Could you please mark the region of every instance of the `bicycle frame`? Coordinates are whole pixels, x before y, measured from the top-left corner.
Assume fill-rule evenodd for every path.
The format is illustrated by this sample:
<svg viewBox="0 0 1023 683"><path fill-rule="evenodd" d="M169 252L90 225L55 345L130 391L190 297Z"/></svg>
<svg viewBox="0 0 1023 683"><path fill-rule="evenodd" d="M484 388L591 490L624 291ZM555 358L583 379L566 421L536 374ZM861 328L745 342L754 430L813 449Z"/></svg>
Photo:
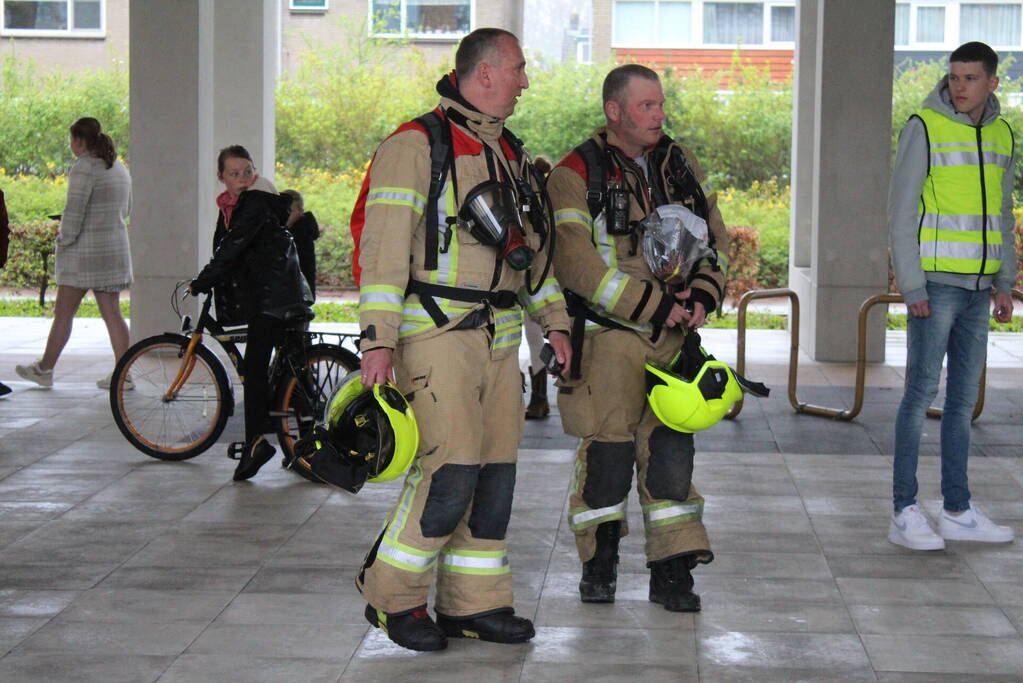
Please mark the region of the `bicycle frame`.
<svg viewBox="0 0 1023 683"><path fill-rule="evenodd" d="M182 365L163 397L163 401L171 401L187 380L195 366L195 348L202 344L204 333L208 331L213 339L217 341L228 357L243 384L245 375L244 359L236 344L246 342L248 332L247 328L228 331L210 314L213 300L212 293L207 293L203 302L194 329L188 315L183 316L182 332L191 338L182 358ZM289 359L279 351L291 349L286 341L276 347L269 373L271 392ZM341 347L345 339L357 339L357 334L303 331L303 346L307 346L316 341L322 344L327 336L336 336L338 340L335 345ZM293 370L297 370L297 366L292 362Z"/></svg>
<svg viewBox="0 0 1023 683"><path fill-rule="evenodd" d="M240 378L244 381L244 363L235 342L245 340L243 331L241 338L234 334L228 334L224 329L210 314L212 303L212 294L208 293L205 298L195 328L189 331L191 319L186 315L183 321L182 332L189 335L190 341L182 357L182 364L176 376L163 396L163 401L171 401L189 377L195 365L195 348L203 343L204 330L209 330L228 356Z"/></svg>

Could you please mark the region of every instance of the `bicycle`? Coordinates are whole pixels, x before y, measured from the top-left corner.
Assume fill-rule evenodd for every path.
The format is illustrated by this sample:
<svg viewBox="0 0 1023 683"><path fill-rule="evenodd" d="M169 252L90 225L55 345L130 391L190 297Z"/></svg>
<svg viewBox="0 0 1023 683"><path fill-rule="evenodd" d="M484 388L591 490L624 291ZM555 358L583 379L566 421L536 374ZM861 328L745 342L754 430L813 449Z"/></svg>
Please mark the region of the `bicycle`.
<svg viewBox="0 0 1023 683"><path fill-rule="evenodd" d="M245 369L237 344L246 341L247 328L224 329L211 315L212 294L205 295L194 329L189 315L181 313L180 304L188 295L188 281L178 282L172 297L172 308L182 322L181 333L170 332L149 337L131 346L119 360L113 372L109 397L114 420L122 434L137 449L160 460L183 461L200 455L218 440L235 408L233 389L223 363L203 341L206 332L220 345L244 383ZM275 424L277 437L288 467L294 458L294 442L312 430L342 378L360 367L358 355L340 345L344 340L358 337L353 334L312 332L290 327L281 345L275 348L269 371L270 418ZM338 343L326 343L326 337L337 337ZM301 467L294 470L306 477Z"/></svg>

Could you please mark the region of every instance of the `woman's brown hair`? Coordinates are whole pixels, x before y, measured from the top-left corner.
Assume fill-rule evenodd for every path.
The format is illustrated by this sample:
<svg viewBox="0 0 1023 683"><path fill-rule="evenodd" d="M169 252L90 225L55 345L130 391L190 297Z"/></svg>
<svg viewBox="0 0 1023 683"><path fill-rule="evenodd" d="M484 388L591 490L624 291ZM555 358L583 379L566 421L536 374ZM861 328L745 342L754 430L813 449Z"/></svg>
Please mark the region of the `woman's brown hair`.
<svg viewBox="0 0 1023 683"><path fill-rule="evenodd" d="M100 122L96 119L91 117L82 117L70 126L69 132L71 136L80 140L85 144L86 150L102 160L108 169L112 166L117 157L115 145L111 137L102 131Z"/></svg>

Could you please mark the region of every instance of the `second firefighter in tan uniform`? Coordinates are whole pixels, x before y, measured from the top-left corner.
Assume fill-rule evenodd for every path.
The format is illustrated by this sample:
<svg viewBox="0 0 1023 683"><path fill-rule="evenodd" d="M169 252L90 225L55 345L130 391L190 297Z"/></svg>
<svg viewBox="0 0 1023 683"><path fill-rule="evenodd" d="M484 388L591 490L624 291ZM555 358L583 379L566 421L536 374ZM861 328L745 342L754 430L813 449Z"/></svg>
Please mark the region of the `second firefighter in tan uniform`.
<svg viewBox="0 0 1023 683"><path fill-rule="evenodd" d="M359 574L358 585L368 603L367 618L402 646L419 650L443 649L447 637L471 637L498 642L522 642L534 636L531 621L514 616L511 573L505 539L510 514L523 416L517 358L524 310L538 321L562 360L569 361L568 323L563 297L555 279L536 282L547 256L535 227L526 222L525 239L535 252L532 274L513 268L511 256L470 233L463 208L467 197L490 182L515 187L526 163L516 139L504 130L504 119L513 111L516 97L527 85L522 54L514 35L495 29L479 29L463 39L456 56L456 72L439 81L440 105L434 112L400 127L375 153L353 216L353 232L360 233L360 316L363 381L368 385L387 381L392 365L398 388L409 398L420 432L419 450L400 495ZM438 196L431 197L431 155L446 143L446 169ZM427 595L436 570L436 625L426 611Z"/></svg>
<svg viewBox="0 0 1023 683"><path fill-rule="evenodd" d="M603 85L607 125L565 157L550 174L548 188L556 209L557 245L555 273L568 298L573 327L574 366L569 380L559 382L558 402L565 431L582 439L577 453L569 507L569 521L583 566L580 594L584 602L613 602L619 537L627 535L626 506L634 469L638 475L638 490L644 518L647 564L651 571L650 599L673 611L699 611L699 597L693 593L692 567L714 559L702 518L703 500L692 483L694 448L692 435L672 430L660 422L646 402L644 364L649 360L668 362L681 349L686 331L702 324L704 317L720 305L724 286L723 260L727 250L727 233L703 173L693 154L661 133L664 99L657 74L643 66L627 64L612 71ZM670 287L658 281L643 258L638 222L660 204L681 203L707 221L717 258L699 262L683 287Z"/></svg>

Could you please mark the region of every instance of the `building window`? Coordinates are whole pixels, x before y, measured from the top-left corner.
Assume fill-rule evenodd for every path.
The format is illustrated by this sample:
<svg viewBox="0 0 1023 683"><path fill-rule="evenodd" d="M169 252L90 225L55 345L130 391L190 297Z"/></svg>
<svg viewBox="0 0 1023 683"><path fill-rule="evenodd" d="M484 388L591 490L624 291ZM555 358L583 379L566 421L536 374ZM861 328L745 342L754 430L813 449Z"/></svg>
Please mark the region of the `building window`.
<svg viewBox="0 0 1023 683"><path fill-rule="evenodd" d="M370 33L377 35L401 35L416 38L433 38L456 39L470 33L472 22L472 0L371 0Z"/></svg>
<svg viewBox="0 0 1023 683"><path fill-rule="evenodd" d="M944 43L945 13L945 7L917 7L916 24L916 42L921 43Z"/></svg>
<svg viewBox="0 0 1023 683"><path fill-rule="evenodd" d="M615 0L611 46L623 48L696 48L705 47L717 49L734 46L767 49L789 48L796 41L796 6L794 0L766 0L762 2L748 2L744 0Z"/></svg>
<svg viewBox="0 0 1023 683"><path fill-rule="evenodd" d="M3 0L3 35L41 37L104 37L104 16L105 4L103 0Z"/></svg>
<svg viewBox="0 0 1023 683"><path fill-rule="evenodd" d="M614 26L614 40L616 44L636 46L686 46L692 44L692 2L662 1L620 1L615 3Z"/></svg>
<svg viewBox="0 0 1023 683"><path fill-rule="evenodd" d="M909 30L910 8L909 4L896 3L895 22L895 46L904 46L909 44Z"/></svg>
<svg viewBox="0 0 1023 683"><path fill-rule="evenodd" d="M770 8L770 41L775 43L780 42L795 42L795 6L774 6Z"/></svg>
<svg viewBox="0 0 1023 683"><path fill-rule="evenodd" d="M763 43L763 3L704 2L704 15L703 40L704 44L731 44L758 45Z"/></svg>
<svg viewBox="0 0 1023 683"><path fill-rule="evenodd" d="M328 0L289 0L289 9L294 12L324 13L328 11Z"/></svg>
<svg viewBox="0 0 1023 683"><path fill-rule="evenodd" d="M1021 4L969 4L963 3L961 7L960 22L960 42L982 41L994 47L1018 47L1021 43Z"/></svg>

